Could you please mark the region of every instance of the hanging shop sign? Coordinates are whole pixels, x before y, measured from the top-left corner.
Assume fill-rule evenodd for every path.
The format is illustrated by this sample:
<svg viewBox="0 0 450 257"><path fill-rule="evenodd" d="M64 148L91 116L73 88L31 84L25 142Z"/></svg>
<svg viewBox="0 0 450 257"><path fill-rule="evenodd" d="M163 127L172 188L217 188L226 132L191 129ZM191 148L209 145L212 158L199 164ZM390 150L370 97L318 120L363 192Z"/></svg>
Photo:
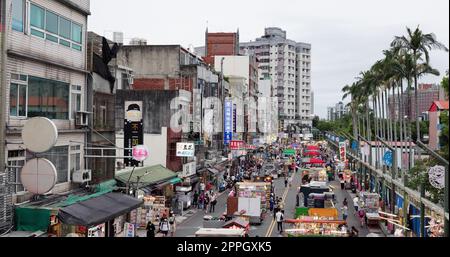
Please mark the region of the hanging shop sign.
<svg viewBox="0 0 450 257"><path fill-rule="evenodd" d="M193 157L195 154L195 144L193 143L177 143L177 147L176 156L179 157Z"/></svg>
<svg viewBox="0 0 450 257"><path fill-rule="evenodd" d="M144 144L143 129L143 117L142 113L143 103L142 101L125 101L125 110L124 133L124 152L125 156L133 156L133 151L132 149L136 146ZM123 159L126 166L139 166L140 161L137 160L132 157Z"/></svg>
<svg viewBox="0 0 450 257"><path fill-rule="evenodd" d="M149 149L144 145L139 145L134 147L133 146L132 155L134 160L141 162L145 160L149 157Z"/></svg>
<svg viewBox="0 0 450 257"><path fill-rule="evenodd" d="M182 177L183 178L189 177L196 174L196 162L189 162L191 163L183 164L183 168Z"/></svg>
<svg viewBox="0 0 450 257"><path fill-rule="evenodd" d="M131 223L127 223L127 221L124 225L125 237L135 237L135 225Z"/></svg>
<svg viewBox="0 0 450 257"><path fill-rule="evenodd" d="M233 150L240 150L245 149L245 142L243 141L238 140L234 140L230 142L230 149Z"/></svg>
<svg viewBox="0 0 450 257"><path fill-rule="evenodd" d="M393 161L393 155L392 151L387 151L384 156L383 159L384 162L386 166L391 167L392 167Z"/></svg>
<svg viewBox="0 0 450 257"><path fill-rule="evenodd" d="M437 189L444 189L445 187L445 167L443 166L433 166L435 167L431 167L428 171L429 177L429 181L431 185Z"/></svg>
<svg viewBox="0 0 450 257"><path fill-rule="evenodd" d="M357 149L358 151L358 141L354 140L352 142L352 149L356 151Z"/></svg>
<svg viewBox="0 0 450 257"><path fill-rule="evenodd" d="M229 100L225 100L224 115L224 145L228 145L232 139L233 135L232 124L233 123L232 116L233 106L231 101Z"/></svg>
<svg viewBox="0 0 450 257"><path fill-rule="evenodd" d="M339 142L339 146L340 160L343 162L347 161L346 160L346 143L344 142Z"/></svg>

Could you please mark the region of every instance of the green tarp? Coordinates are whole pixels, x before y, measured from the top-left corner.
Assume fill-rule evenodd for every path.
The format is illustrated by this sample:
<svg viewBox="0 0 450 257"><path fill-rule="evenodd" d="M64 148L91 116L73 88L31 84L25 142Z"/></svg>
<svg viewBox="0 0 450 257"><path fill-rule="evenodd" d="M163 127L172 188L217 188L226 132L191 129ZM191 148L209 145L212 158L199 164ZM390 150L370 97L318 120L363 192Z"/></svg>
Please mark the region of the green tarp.
<svg viewBox="0 0 450 257"><path fill-rule="evenodd" d="M131 169L122 173L116 174L116 179L126 185L128 181L132 184L139 183L138 188L146 187L150 185L154 185L168 181L177 178L177 174L169 169L165 168L161 165L157 165L153 166L143 167L138 167L133 170Z"/></svg>
<svg viewBox="0 0 450 257"><path fill-rule="evenodd" d="M54 207L59 208L64 207L75 204L79 202L85 201L111 192L115 189L117 182L114 180L111 180L101 183L96 186L95 191L96 193L88 195L81 196L73 195L69 195L67 199L55 205L54 206Z"/></svg>
<svg viewBox="0 0 450 257"><path fill-rule="evenodd" d="M47 231L50 224L51 210L47 209L25 208L19 208L21 207L15 209L15 215L16 231L28 231L32 232L39 231Z"/></svg>
<svg viewBox="0 0 450 257"><path fill-rule="evenodd" d="M308 210L309 212L309 208L305 208L303 207L301 208L296 208L296 210L295 217L298 218L300 216L309 216Z"/></svg>
<svg viewBox="0 0 450 257"><path fill-rule="evenodd" d="M286 155L295 155L296 154L296 150L294 149L287 149L282 152Z"/></svg>

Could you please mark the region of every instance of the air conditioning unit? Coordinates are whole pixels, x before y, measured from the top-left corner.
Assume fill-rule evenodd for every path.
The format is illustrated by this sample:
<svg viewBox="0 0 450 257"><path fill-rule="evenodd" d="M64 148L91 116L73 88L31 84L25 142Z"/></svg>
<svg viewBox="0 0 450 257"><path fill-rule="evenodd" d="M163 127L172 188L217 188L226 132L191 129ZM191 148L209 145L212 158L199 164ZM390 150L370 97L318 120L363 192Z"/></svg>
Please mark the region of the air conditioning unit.
<svg viewBox="0 0 450 257"><path fill-rule="evenodd" d="M88 125L88 114L90 113L82 111L78 111L76 114L75 125L78 127L87 127Z"/></svg>
<svg viewBox="0 0 450 257"><path fill-rule="evenodd" d="M92 177L92 171L90 170L78 170L80 171L75 171L72 176L72 182L77 183L83 183L91 181Z"/></svg>

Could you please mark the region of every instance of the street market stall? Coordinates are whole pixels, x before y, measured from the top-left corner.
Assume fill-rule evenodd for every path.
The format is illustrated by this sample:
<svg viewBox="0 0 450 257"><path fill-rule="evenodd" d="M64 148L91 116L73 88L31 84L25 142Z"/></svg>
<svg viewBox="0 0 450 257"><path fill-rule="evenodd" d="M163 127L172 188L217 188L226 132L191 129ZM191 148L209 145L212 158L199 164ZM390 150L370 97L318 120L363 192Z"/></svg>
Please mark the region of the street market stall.
<svg viewBox="0 0 450 257"><path fill-rule="evenodd" d="M145 228L148 222L152 222L157 225L159 219L165 215L168 216L169 212L169 208L166 208L166 198L163 196L144 196L143 198L144 202L143 206L135 210L130 213L130 222L134 224L138 227Z"/></svg>
<svg viewBox="0 0 450 257"><path fill-rule="evenodd" d="M379 226L380 216L378 212L379 210L379 194L375 193L362 192L362 197L364 204L363 208L365 212L367 221L367 226Z"/></svg>
<svg viewBox="0 0 450 257"><path fill-rule="evenodd" d="M295 219L289 219L284 222L288 224L293 224L293 229L285 229L285 236L290 237L345 237L349 236L345 221L341 220L338 220L338 211L334 208L324 209L314 208L310 208L306 217L304 210L298 211L298 213L302 213Z"/></svg>
<svg viewBox="0 0 450 257"><path fill-rule="evenodd" d="M265 214L269 208L269 203L271 188L271 184L264 182L241 182L236 184L237 194L237 212L245 211L245 214L250 217L250 222L253 223L260 224L264 218Z"/></svg>

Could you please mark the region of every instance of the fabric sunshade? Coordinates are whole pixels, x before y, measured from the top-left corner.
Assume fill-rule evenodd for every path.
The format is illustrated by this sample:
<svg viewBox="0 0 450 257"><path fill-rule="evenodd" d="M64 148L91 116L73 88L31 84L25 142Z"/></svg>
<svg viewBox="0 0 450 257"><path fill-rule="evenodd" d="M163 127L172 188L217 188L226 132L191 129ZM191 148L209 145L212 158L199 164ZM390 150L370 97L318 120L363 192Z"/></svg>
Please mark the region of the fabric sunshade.
<svg viewBox="0 0 450 257"><path fill-rule="evenodd" d="M59 210L58 217L64 224L73 225L79 225L88 227L101 224L127 213L134 209L138 208L143 202L133 197L119 193L108 193L108 194L94 198L65 207Z"/></svg>

